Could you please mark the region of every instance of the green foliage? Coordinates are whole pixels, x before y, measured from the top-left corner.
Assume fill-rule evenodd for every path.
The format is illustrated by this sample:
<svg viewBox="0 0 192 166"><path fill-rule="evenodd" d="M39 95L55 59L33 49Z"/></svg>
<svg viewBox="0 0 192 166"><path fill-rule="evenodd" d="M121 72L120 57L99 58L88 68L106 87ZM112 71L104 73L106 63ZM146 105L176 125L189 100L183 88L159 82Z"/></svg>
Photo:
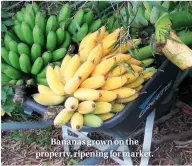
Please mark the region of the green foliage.
<svg viewBox="0 0 192 166"><path fill-rule="evenodd" d="M1 13L1 32L7 32L10 27L14 25L14 22L11 17L13 16L4 10L2 10Z"/></svg>

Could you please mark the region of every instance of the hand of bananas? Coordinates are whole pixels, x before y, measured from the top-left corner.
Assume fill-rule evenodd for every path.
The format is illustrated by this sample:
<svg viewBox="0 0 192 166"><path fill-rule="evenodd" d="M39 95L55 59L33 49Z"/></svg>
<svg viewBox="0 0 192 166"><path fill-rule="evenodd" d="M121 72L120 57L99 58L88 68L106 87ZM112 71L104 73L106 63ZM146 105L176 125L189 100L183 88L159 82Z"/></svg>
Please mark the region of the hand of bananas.
<svg viewBox="0 0 192 166"><path fill-rule="evenodd" d="M46 75L46 80L49 86L39 85L38 87L39 93L33 95L34 100L40 104L48 106L62 104L65 100L64 108L56 117L54 121L55 126L60 127L65 124L71 119L71 127L76 130L81 129L83 125L93 127L97 127L101 126L103 121L111 118L118 112L122 111L125 106L121 103L127 103L137 98L144 82L152 77L156 70L154 67L144 69L142 61L132 58L129 54L125 54L128 48L130 49L134 49L133 43L138 44L140 43L138 39L132 41L129 41L123 45L118 46L114 45L123 29L119 28L111 33L107 32L104 26L95 32L90 33L82 40L79 46L79 54L73 55L66 55L61 64L61 67L56 67L54 68L50 65L47 66ZM150 59L144 63L146 66L152 63Z"/></svg>

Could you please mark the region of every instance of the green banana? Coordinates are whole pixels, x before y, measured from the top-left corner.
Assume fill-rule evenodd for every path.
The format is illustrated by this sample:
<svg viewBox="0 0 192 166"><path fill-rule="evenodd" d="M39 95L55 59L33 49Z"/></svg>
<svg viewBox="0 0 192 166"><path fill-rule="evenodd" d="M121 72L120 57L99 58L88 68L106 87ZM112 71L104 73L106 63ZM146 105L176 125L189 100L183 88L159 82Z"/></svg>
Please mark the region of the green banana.
<svg viewBox="0 0 192 166"><path fill-rule="evenodd" d="M19 57L19 62L21 70L25 73L30 73L31 69L31 65L30 61L29 56L28 56L25 54L21 54L20 59Z"/></svg>
<svg viewBox="0 0 192 166"><path fill-rule="evenodd" d="M59 49L58 49L52 52L52 61L58 61L59 60L65 56L67 52L65 48L61 48Z"/></svg>
<svg viewBox="0 0 192 166"><path fill-rule="evenodd" d="M53 31L49 31L48 36L47 34L47 39L46 46L47 50L51 51L55 50L57 41L56 33Z"/></svg>
<svg viewBox="0 0 192 166"><path fill-rule="evenodd" d="M21 24L15 24L14 26L14 30L17 35L21 41L25 42L24 36L23 35L21 31Z"/></svg>
<svg viewBox="0 0 192 166"><path fill-rule="evenodd" d="M100 28L102 23L100 19L97 19L97 20L93 22L89 28L89 32L94 32Z"/></svg>
<svg viewBox="0 0 192 166"><path fill-rule="evenodd" d="M44 47L45 43L44 35L42 30L38 25L34 25L36 26L33 28L33 35L34 43L40 44L42 48Z"/></svg>
<svg viewBox="0 0 192 166"><path fill-rule="evenodd" d="M60 47L63 48L68 48L71 43L71 36L69 32L67 31L66 30L66 35L65 39L63 43Z"/></svg>
<svg viewBox="0 0 192 166"><path fill-rule="evenodd" d="M11 36L7 33L6 33L4 38L4 42L6 49L9 49L9 45L10 41L12 41L13 40Z"/></svg>
<svg viewBox="0 0 192 166"><path fill-rule="evenodd" d="M31 52L31 61L34 63L37 58L40 57L41 57L42 50L40 44L35 43L35 44L32 45Z"/></svg>
<svg viewBox="0 0 192 166"><path fill-rule="evenodd" d="M9 77L12 79L19 79L21 77L21 73L13 67L11 66L6 66L4 70L4 73Z"/></svg>
<svg viewBox="0 0 192 166"><path fill-rule="evenodd" d="M11 51L15 51L13 52L19 53L17 48L18 44L16 41L13 40L9 42L9 50Z"/></svg>
<svg viewBox="0 0 192 166"><path fill-rule="evenodd" d="M48 84L46 80L46 78L36 78L36 80L38 84L48 86Z"/></svg>
<svg viewBox="0 0 192 166"><path fill-rule="evenodd" d="M149 58L142 60L142 65L143 67L147 67L151 65L155 60L152 58Z"/></svg>
<svg viewBox="0 0 192 166"><path fill-rule="evenodd" d="M21 11L23 14L26 12L26 8L22 8Z"/></svg>
<svg viewBox="0 0 192 166"><path fill-rule="evenodd" d="M20 21L16 19L15 21L14 19L14 24L17 25L15 24L20 24L21 22Z"/></svg>
<svg viewBox="0 0 192 166"><path fill-rule="evenodd" d="M12 87L16 85L17 80L12 80L8 82L8 85Z"/></svg>
<svg viewBox="0 0 192 166"><path fill-rule="evenodd" d="M8 57L9 55L9 60L12 66L19 70L20 70L19 59L19 55L13 51L10 51Z"/></svg>
<svg viewBox="0 0 192 166"><path fill-rule="evenodd" d="M83 18L83 23L87 23L89 25L93 22L94 18L93 10L92 12L91 10L86 13L85 14ZM85 11L85 10L84 9L84 11Z"/></svg>
<svg viewBox="0 0 192 166"><path fill-rule="evenodd" d="M153 6L149 3L151 2L145 1L143 1L143 4L146 10L150 13L151 13Z"/></svg>
<svg viewBox="0 0 192 166"><path fill-rule="evenodd" d="M16 82L16 86L20 86L24 84L24 80L21 79Z"/></svg>
<svg viewBox="0 0 192 166"><path fill-rule="evenodd" d="M3 72L7 66L10 66L8 64L4 63L1 62L1 71Z"/></svg>
<svg viewBox="0 0 192 166"><path fill-rule="evenodd" d="M72 37L72 41L76 43L79 43L79 40L77 39L77 35L73 35Z"/></svg>
<svg viewBox="0 0 192 166"><path fill-rule="evenodd" d="M9 83L9 81L13 80L5 74L3 73L1 73L1 84L3 85L7 85L5 84Z"/></svg>
<svg viewBox="0 0 192 166"><path fill-rule="evenodd" d="M40 12L40 11L36 14L35 21L35 25L39 25L37 26L40 27L43 33L45 31L46 23L46 16L45 12Z"/></svg>
<svg viewBox="0 0 192 166"><path fill-rule="evenodd" d="M43 59L40 57L38 57L33 64L33 65L31 69L31 73L35 75L37 75L39 73L43 66Z"/></svg>
<svg viewBox="0 0 192 166"><path fill-rule="evenodd" d="M36 84L36 83L34 79L28 79L30 80L26 80L26 86L28 87L37 85Z"/></svg>
<svg viewBox="0 0 192 166"><path fill-rule="evenodd" d="M4 47L2 47L1 50L1 55L3 59L6 63L10 64L9 58L8 53L9 55L9 51Z"/></svg>
<svg viewBox="0 0 192 166"><path fill-rule="evenodd" d="M29 13L25 13L24 17L24 21L29 25L31 29L33 29L35 25L35 20L34 16Z"/></svg>
<svg viewBox="0 0 192 166"><path fill-rule="evenodd" d="M38 4L34 2L33 1L32 6L34 13L38 13L36 12L40 11L40 8Z"/></svg>
<svg viewBox="0 0 192 166"><path fill-rule="evenodd" d="M19 39L12 29L6 33L10 36L11 40L13 40L17 42L21 41Z"/></svg>
<svg viewBox="0 0 192 166"><path fill-rule="evenodd" d="M56 31L58 25L57 24L57 17L52 15L52 16L49 17L47 21L46 28L46 35L48 35L49 31Z"/></svg>
<svg viewBox="0 0 192 166"><path fill-rule="evenodd" d="M155 7L154 6L150 14L150 20L151 24L155 24L158 19L159 19L160 13L159 9Z"/></svg>
<svg viewBox="0 0 192 166"><path fill-rule="evenodd" d="M58 21L61 22L65 22L67 18L68 19L70 17L71 13L71 8L70 8L68 3L64 5L60 11L58 17Z"/></svg>
<svg viewBox="0 0 192 166"><path fill-rule="evenodd" d="M46 51L48 52L44 52L42 56L43 60L43 65L45 66L51 61L52 57L52 55L50 51Z"/></svg>
<svg viewBox="0 0 192 166"><path fill-rule="evenodd" d="M61 66L61 62L59 61L54 62L52 63L53 67L56 66Z"/></svg>
<svg viewBox="0 0 192 166"><path fill-rule="evenodd" d="M79 42L87 35L88 31L88 24L86 23L85 22L77 33L77 35L76 33L77 39Z"/></svg>
<svg viewBox="0 0 192 166"><path fill-rule="evenodd" d="M46 74L47 66L45 67L41 70L37 76L39 78L45 78L46 76Z"/></svg>
<svg viewBox="0 0 192 166"><path fill-rule="evenodd" d="M34 13L33 8L31 4L27 4L26 7L26 12L24 13L29 13L33 15L34 17L35 15L35 11Z"/></svg>
<svg viewBox="0 0 192 166"><path fill-rule="evenodd" d="M19 10L16 14L16 18L21 22L25 21L24 20L24 14L20 11Z"/></svg>
<svg viewBox="0 0 192 166"><path fill-rule="evenodd" d="M30 50L28 46L29 45L27 45L24 43L19 43L18 46L18 51L20 55L23 54L25 54L30 57Z"/></svg>
<svg viewBox="0 0 192 166"><path fill-rule="evenodd" d="M60 28L58 28L56 32L57 41L57 45L60 46L63 42L65 38L65 34L67 34L64 32L66 31Z"/></svg>
<svg viewBox="0 0 192 166"><path fill-rule="evenodd" d="M23 36L26 42L31 45L33 44L33 35L32 30L26 22L22 22L21 26L21 30L23 34Z"/></svg>

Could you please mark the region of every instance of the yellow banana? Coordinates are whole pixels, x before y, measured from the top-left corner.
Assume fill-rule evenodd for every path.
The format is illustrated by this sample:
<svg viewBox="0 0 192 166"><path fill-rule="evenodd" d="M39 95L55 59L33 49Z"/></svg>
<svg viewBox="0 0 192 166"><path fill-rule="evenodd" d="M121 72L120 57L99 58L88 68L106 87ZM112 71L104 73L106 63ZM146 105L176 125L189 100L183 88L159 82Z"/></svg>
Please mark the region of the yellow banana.
<svg viewBox="0 0 192 166"><path fill-rule="evenodd" d="M100 61L102 57L102 44L100 44L96 46L90 53L87 59L87 61L93 61L95 65L99 64Z"/></svg>
<svg viewBox="0 0 192 166"><path fill-rule="evenodd" d="M115 58L116 62L125 61L129 61L127 60L131 59L131 55L127 54L124 54L120 53L118 54L110 54L102 58L101 61L103 61L107 59L112 58L112 57Z"/></svg>
<svg viewBox="0 0 192 166"><path fill-rule="evenodd" d="M138 65L138 66L142 64L142 62L134 58L131 58L128 60L127 61L129 64Z"/></svg>
<svg viewBox="0 0 192 166"><path fill-rule="evenodd" d="M115 68L105 76L109 77L112 77L119 76L123 74L127 71L125 67L121 65L120 65Z"/></svg>
<svg viewBox="0 0 192 166"><path fill-rule="evenodd" d="M83 49L84 49L85 46L86 48L88 40L91 34L90 32L89 34L88 34L84 37L80 43L79 47L79 51Z"/></svg>
<svg viewBox="0 0 192 166"><path fill-rule="evenodd" d="M100 119L97 115L91 114L88 114L84 115L84 125L91 127L98 127L102 126L103 122L101 119L101 117Z"/></svg>
<svg viewBox="0 0 192 166"><path fill-rule="evenodd" d="M55 117L54 122L54 126L57 127L61 127L67 123L71 118L73 116L74 112L70 111L66 110L68 109L64 109Z"/></svg>
<svg viewBox="0 0 192 166"><path fill-rule="evenodd" d="M96 106L93 112L91 113L96 114L102 114L109 113L111 111L112 107L112 105L110 103L106 102L96 102Z"/></svg>
<svg viewBox="0 0 192 166"><path fill-rule="evenodd" d="M71 122L71 128L74 130L80 130L83 126L83 115L78 112L76 112L72 115Z"/></svg>
<svg viewBox="0 0 192 166"><path fill-rule="evenodd" d="M137 93L127 98L119 99L115 102L119 103L127 103L136 99L139 95Z"/></svg>
<svg viewBox="0 0 192 166"><path fill-rule="evenodd" d="M50 94L44 94L36 93L38 94L34 94L33 97L36 102L42 105L49 106L54 105L58 105L62 103L65 99L65 96L61 96Z"/></svg>
<svg viewBox="0 0 192 166"><path fill-rule="evenodd" d="M126 77L127 79L126 85L127 84L128 84L136 80L139 76L139 74L137 73L133 73L135 74L129 73L128 72L124 74L123 73L122 77Z"/></svg>
<svg viewBox="0 0 192 166"><path fill-rule="evenodd" d="M84 88L80 88L78 89L74 92L74 96L78 99L83 101L86 100L90 100L94 101L98 99L101 95L99 92L99 91L92 89Z"/></svg>
<svg viewBox="0 0 192 166"><path fill-rule="evenodd" d="M81 62L80 64L80 59L79 55L76 54L76 55L72 57L69 63L66 68L65 73L65 80L67 81L71 79L74 75L76 71L77 71L80 66Z"/></svg>
<svg viewBox="0 0 192 166"><path fill-rule="evenodd" d="M143 87L143 85L139 85L138 87L134 88L135 90L140 91Z"/></svg>
<svg viewBox="0 0 192 166"><path fill-rule="evenodd" d="M82 114L87 114L93 112L93 110L94 110L96 105L95 102L94 102L90 100L86 100L88 101L84 101L80 103L77 111Z"/></svg>
<svg viewBox="0 0 192 166"><path fill-rule="evenodd" d="M125 107L125 106L126 105L122 104L115 103L112 107L112 112L117 113L122 111Z"/></svg>
<svg viewBox="0 0 192 166"><path fill-rule="evenodd" d="M111 102L115 100L117 98L117 94L115 92L106 90L98 90L101 95L102 96L98 98L97 101L107 102Z"/></svg>
<svg viewBox="0 0 192 166"><path fill-rule="evenodd" d="M54 70L59 80L60 80L60 67L56 65L54 68Z"/></svg>
<svg viewBox="0 0 192 166"><path fill-rule="evenodd" d="M48 87L44 85L38 85L38 90L40 94L49 94L54 95L53 91Z"/></svg>
<svg viewBox="0 0 192 166"><path fill-rule="evenodd" d="M115 114L111 113L107 113L99 115L98 115L103 121L111 119Z"/></svg>
<svg viewBox="0 0 192 166"><path fill-rule="evenodd" d="M65 102L65 108L70 111L75 111L78 107L79 103L78 99L77 99L74 97L69 97Z"/></svg>
<svg viewBox="0 0 192 166"><path fill-rule="evenodd" d="M57 95L63 95L65 94L63 85L62 84L58 78L54 70L51 66L48 66L47 68L46 75L46 79L49 86L52 91Z"/></svg>
<svg viewBox="0 0 192 166"><path fill-rule="evenodd" d="M64 84L66 83L65 78L65 71L71 59L71 56L70 55L66 55L61 64L60 73L60 79L63 85Z"/></svg>
<svg viewBox="0 0 192 166"><path fill-rule="evenodd" d="M144 79L142 75L141 75L133 82L125 85L125 87L130 88L135 88L142 84L144 81Z"/></svg>
<svg viewBox="0 0 192 166"><path fill-rule="evenodd" d="M132 64L130 65L134 72L135 72L139 73L143 71L143 68L137 65Z"/></svg>
<svg viewBox="0 0 192 166"><path fill-rule="evenodd" d="M122 87L121 88L113 90L113 93L114 91L117 95L118 100L120 98L126 98L131 96L135 94L136 92L136 90L130 88Z"/></svg>
<svg viewBox="0 0 192 166"><path fill-rule="evenodd" d="M107 79L104 85L104 86L101 87L101 89L106 90L112 90L117 89L121 87L127 82L127 78L125 77L120 76L116 77L111 77Z"/></svg>
<svg viewBox="0 0 192 166"><path fill-rule="evenodd" d="M99 35L97 41L98 44L103 40L106 34L106 28L107 27L103 26L99 29Z"/></svg>
<svg viewBox="0 0 192 166"><path fill-rule="evenodd" d="M64 86L64 90L66 94L71 94L75 92L75 90L77 90L81 83L81 77L79 76L74 76L74 77L67 81L65 85Z"/></svg>
<svg viewBox="0 0 192 166"><path fill-rule="evenodd" d="M104 76L100 75L102 76L96 76L87 78L80 86L82 88L97 89L101 87L105 84L105 80L106 80Z"/></svg>

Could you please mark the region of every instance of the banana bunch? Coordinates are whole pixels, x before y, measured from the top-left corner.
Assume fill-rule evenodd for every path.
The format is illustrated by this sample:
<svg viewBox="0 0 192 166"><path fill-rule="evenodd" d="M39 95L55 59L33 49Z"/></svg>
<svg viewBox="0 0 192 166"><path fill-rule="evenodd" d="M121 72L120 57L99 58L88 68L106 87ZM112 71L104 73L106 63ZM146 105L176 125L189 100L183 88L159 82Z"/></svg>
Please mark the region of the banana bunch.
<svg viewBox="0 0 192 166"><path fill-rule="evenodd" d="M118 37L122 30L121 28L116 29L114 32L110 33L107 32L105 27L102 27L95 32L88 34L81 42L79 48L79 54L71 55L66 55L61 64L61 67L56 69L49 65L47 66L46 73L46 79L48 86L40 85L38 87L39 93L33 95L34 100L40 104L47 106L62 104L65 100L64 109L55 117L54 124L59 127L65 124L71 119L71 127L76 130L79 130L84 125L92 127L97 127L101 126L103 121L111 118L118 112L122 111L124 107L123 103L127 103L136 99L139 95L138 91L142 89L143 83L152 77L156 70L155 68L150 68L146 69L142 67L143 63L127 54L126 55L127 49L134 49L133 43L140 44L138 39L129 42L117 47L113 44L118 40Z"/></svg>

